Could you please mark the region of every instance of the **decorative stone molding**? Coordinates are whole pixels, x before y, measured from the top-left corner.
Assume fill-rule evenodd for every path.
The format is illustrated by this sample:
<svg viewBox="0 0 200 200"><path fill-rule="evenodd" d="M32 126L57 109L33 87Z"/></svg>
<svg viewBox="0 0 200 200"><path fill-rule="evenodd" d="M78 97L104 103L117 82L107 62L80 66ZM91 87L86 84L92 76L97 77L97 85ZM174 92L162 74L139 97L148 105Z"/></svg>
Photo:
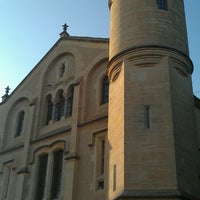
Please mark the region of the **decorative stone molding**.
<svg viewBox="0 0 200 200"><path fill-rule="evenodd" d="M22 167L24 168L19 169L17 173L18 174L26 175L29 174L29 171L27 167Z"/></svg>
<svg viewBox="0 0 200 200"><path fill-rule="evenodd" d="M24 147L24 142L22 142L16 145L14 145L11 147L6 148L2 149L1 153L0 151L0 155L1 155L14 151L18 150Z"/></svg>
<svg viewBox="0 0 200 200"><path fill-rule="evenodd" d="M123 61L119 62L110 66L108 69L108 75L109 79L113 82L115 82L119 76L119 75L121 71L122 63L124 62L121 62Z"/></svg>
<svg viewBox="0 0 200 200"><path fill-rule="evenodd" d="M107 132L108 129L106 128L98 130L94 132L93 131L90 141L91 141L88 145L89 148L93 148L94 146L94 144L95 136L102 133L103 132Z"/></svg>
<svg viewBox="0 0 200 200"><path fill-rule="evenodd" d="M63 127L53 130L48 130L46 129L44 130L45 134L40 134L40 136L37 136L39 137L33 139L32 141L31 139L31 143L34 143L39 142L45 139L48 139L55 136L56 135L61 134L65 132L67 132L71 130L71 125L66 125L68 126ZM56 142L58 142L57 140Z"/></svg>
<svg viewBox="0 0 200 200"><path fill-rule="evenodd" d="M148 52L140 52L137 54L128 58L128 61L132 63L136 66L139 67L152 67L159 63L162 58L164 58L164 55L158 54L153 53L155 52L148 51L150 52L146 51Z"/></svg>
<svg viewBox="0 0 200 200"><path fill-rule="evenodd" d="M110 0L108 2L109 10L111 7L113 2L114 1Z"/></svg>
<svg viewBox="0 0 200 200"><path fill-rule="evenodd" d="M71 160L78 160L79 158L75 152L74 153L70 153L66 155L65 159L66 161Z"/></svg>
<svg viewBox="0 0 200 200"><path fill-rule="evenodd" d="M74 85L75 86L79 85L82 79L82 75L81 77L79 77L75 80Z"/></svg>
<svg viewBox="0 0 200 200"><path fill-rule="evenodd" d="M35 97L30 101L29 105L31 106L35 105L38 99L39 98Z"/></svg>
<svg viewBox="0 0 200 200"><path fill-rule="evenodd" d="M35 161L35 157L40 154L47 153L54 151L54 149L58 148L61 149L65 150L65 148L66 140L61 139L56 141L55 141L49 144L47 141L46 145L44 142L42 145L36 147L31 153L29 157L29 164L32 165ZM37 141L42 141L42 138L40 138L40 139L36 141L32 141L32 143L39 142ZM43 139L45 139L44 137Z"/></svg>
<svg viewBox="0 0 200 200"><path fill-rule="evenodd" d="M190 68L188 67L189 66L184 63L186 62L183 62L180 60L174 57L172 57L171 60L173 66L180 75L184 77L188 77L191 72Z"/></svg>
<svg viewBox="0 0 200 200"><path fill-rule="evenodd" d="M188 77L193 71L193 66L192 62L188 56L181 52L176 50L176 49L165 47L153 45L148 46L134 47L126 50L117 55L110 60L108 67L108 75L110 79L110 80L114 82L118 77L121 70L122 63L123 61L121 60L126 60L130 63L137 67L152 67L159 63L163 58L168 57L170 61L172 66L176 69L177 73L178 73L184 77Z"/></svg>

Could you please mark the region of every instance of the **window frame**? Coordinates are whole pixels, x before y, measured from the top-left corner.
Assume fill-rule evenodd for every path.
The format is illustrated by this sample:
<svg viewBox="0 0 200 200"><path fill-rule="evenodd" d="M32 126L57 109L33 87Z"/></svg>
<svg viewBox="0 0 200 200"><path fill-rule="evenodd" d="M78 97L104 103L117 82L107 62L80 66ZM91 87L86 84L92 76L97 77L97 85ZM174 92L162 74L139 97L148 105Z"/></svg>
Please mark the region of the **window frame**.
<svg viewBox="0 0 200 200"><path fill-rule="evenodd" d="M54 146L45 147L47 146L42 146L38 148L32 158L35 162L34 167L34 175L32 178L32 184L31 188L33 189L32 191L34 195L34 199L40 200L44 200L41 198L47 197L53 200L57 200L60 199L63 194L64 185L62 184L64 183L63 174L66 166L64 161L65 159L65 142L67 141L58 141L51 144ZM55 163L57 163L56 157L57 157L56 153L60 151L62 156L62 159L61 157L62 162L60 165L61 172L60 174L60 178L59 183L60 181L58 192L59 190L57 197L52 195L52 190L53 184L52 186L53 177L55 173L54 172ZM45 167L46 173L41 173L45 175L45 179L43 176L43 182L45 182L44 187L45 188L42 195L38 194L38 190L40 194L41 192L39 191L41 187L37 184L40 183L40 175L39 173L40 161L43 156L47 156L47 163Z"/></svg>

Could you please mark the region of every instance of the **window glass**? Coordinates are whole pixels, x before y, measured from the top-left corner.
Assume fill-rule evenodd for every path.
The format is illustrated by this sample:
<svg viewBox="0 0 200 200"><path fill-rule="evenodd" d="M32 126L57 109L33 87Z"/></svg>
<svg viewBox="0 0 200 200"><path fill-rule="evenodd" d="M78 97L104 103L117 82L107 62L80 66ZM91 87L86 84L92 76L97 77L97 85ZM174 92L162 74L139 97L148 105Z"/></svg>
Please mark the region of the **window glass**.
<svg viewBox="0 0 200 200"><path fill-rule="evenodd" d="M157 4L159 9L166 10L168 9L167 2L167 0L157 0Z"/></svg>
<svg viewBox="0 0 200 200"><path fill-rule="evenodd" d="M46 179L47 167L48 159L48 155L46 154L39 157L39 166L38 175L37 188L36 199L39 200L43 200L44 196L45 189Z"/></svg>
<svg viewBox="0 0 200 200"><path fill-rule="evenodd" d="M149 105L145 105L144 108L144 113L145 111L144 116L145 120L144 118L145 122L145 127L146 129L150 129L150 106Z"/></svg>
<svg viewBox="0 0 200 200"><path fill-rule="evenodd" d="M47 105L47 113L46 120L46 124L50 123L48 122L52 120L53 105L53 104L51 100L51 95L47 96L46 107Z"/></svg>
<svg viewBox="0 0 200 200"><path fill-rule="evenodd" d="M108 103L109 97L109 80L107 75L103 78L102 85L102 104Z"/></svg>
<svg viewBox="0 0 200 200"><path fill-rule="evenodd" d="M54 152L54 159L53 174L51 190L51 198L55 199L59 198L59 196L61 189L61 183L62 173L63 157L63 150L59 150L59 151Z"/></svg>
<svg viewBox="0 0 200 200"><path fill-rule="evenodd" d="M73 98L74 88L73 86L70 86L68 90L67 102L66 109L66 116L69 117L72 115L73 102Z"/></svg>
<svg viewBox="0 0 200 200"><path fill-rule="evenodd" d="M64 111L65 99L63 95L63 91L62 90L58 92L57 96L57 100L55 110L55 120L59 121L64 114Z"/></svg>
<svg viewBox="0 0 200 200"><path fill-rule="evenodd" d="M96 184L97 184L96 188L97 190L101 190L104 189L104 183L105 179L104 181L105 167L105 136L101 136L97 138L96 143Z"/></svg>
<svg viewBox="0 0 200 200"><path fill-rule="evenodd" d="M24 124L24 120L25 112L23 111L22 110L19 114L17 123L17 127L15 137L17 137L21 135L23 128Z"/></svg>

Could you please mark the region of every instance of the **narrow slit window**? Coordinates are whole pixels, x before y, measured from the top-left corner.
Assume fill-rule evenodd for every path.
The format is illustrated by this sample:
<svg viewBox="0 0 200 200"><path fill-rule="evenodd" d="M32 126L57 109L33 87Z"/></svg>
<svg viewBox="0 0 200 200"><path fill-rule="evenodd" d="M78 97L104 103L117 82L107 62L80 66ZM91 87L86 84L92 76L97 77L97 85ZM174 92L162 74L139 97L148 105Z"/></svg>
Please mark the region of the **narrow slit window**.
<svg viewBox="0 0 200 200"><path fill-rule="evenodd" d="M101 142L101 174L104 174L104 170L106 169L104 169L105 161L105 141L104 138Z"/></svg>
<svg viewBox="0 0 200 200"><path fill-rule="evenodd" d="M113 167L113 192L116 191L116 169L117 171L116 167L116 163Z"/></svg>
<svg viewBox="0 0 200 200"><path fill-rule="evenodd" d="M149 105L145 105L144 110L144 116L145 120L144 118L145 122L145 127L146 129L150 129L150 124L151 126L150 121L150 106Z"/></svg>
<svg viewBox="0 0 200 200"><path fill-rule="evenodd" d="M97 141L97 174L98 176L103 175L104 175L105 169L105 138L106 137L102 136L98 138Z"/></svg>
<svg viewBox="0 0 200 200"><path fill-rule="evenodd" d="M168 5L167 0L157 0L157 4L159 9L164 10L168 10Z"/></svg>
<svg viewBox="0 0 200 200"><path fill-rule="evenodd" d="M105 136L99 136L98 138L97 136L96 145L96 156L97 154L96 159L96 176L97 190L103 190L104 188L104 183L105 179L104 181L105 167Z"/></svg>

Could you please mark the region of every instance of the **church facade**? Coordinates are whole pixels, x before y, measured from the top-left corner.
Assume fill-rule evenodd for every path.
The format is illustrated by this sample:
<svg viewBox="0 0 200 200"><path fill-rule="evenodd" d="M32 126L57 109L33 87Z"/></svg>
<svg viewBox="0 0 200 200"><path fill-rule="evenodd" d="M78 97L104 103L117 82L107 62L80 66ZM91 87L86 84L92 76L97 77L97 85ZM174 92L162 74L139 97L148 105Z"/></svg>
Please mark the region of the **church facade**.
<svg viewBox="0 0 200 200"><path fill-rule="evenodd" d="M54 45L10 95L7 90L0 104L0 200L119 200L160 199L175 200L187 199L191 200L200 199L200 100L193 95L191 77L193 70L193 65L190 59L187 38L187 33L183 0L109 0L110 16L110 39L104 38L79 37L71 36L67 33L67 25L65 24L59 40Z"/></svg>

